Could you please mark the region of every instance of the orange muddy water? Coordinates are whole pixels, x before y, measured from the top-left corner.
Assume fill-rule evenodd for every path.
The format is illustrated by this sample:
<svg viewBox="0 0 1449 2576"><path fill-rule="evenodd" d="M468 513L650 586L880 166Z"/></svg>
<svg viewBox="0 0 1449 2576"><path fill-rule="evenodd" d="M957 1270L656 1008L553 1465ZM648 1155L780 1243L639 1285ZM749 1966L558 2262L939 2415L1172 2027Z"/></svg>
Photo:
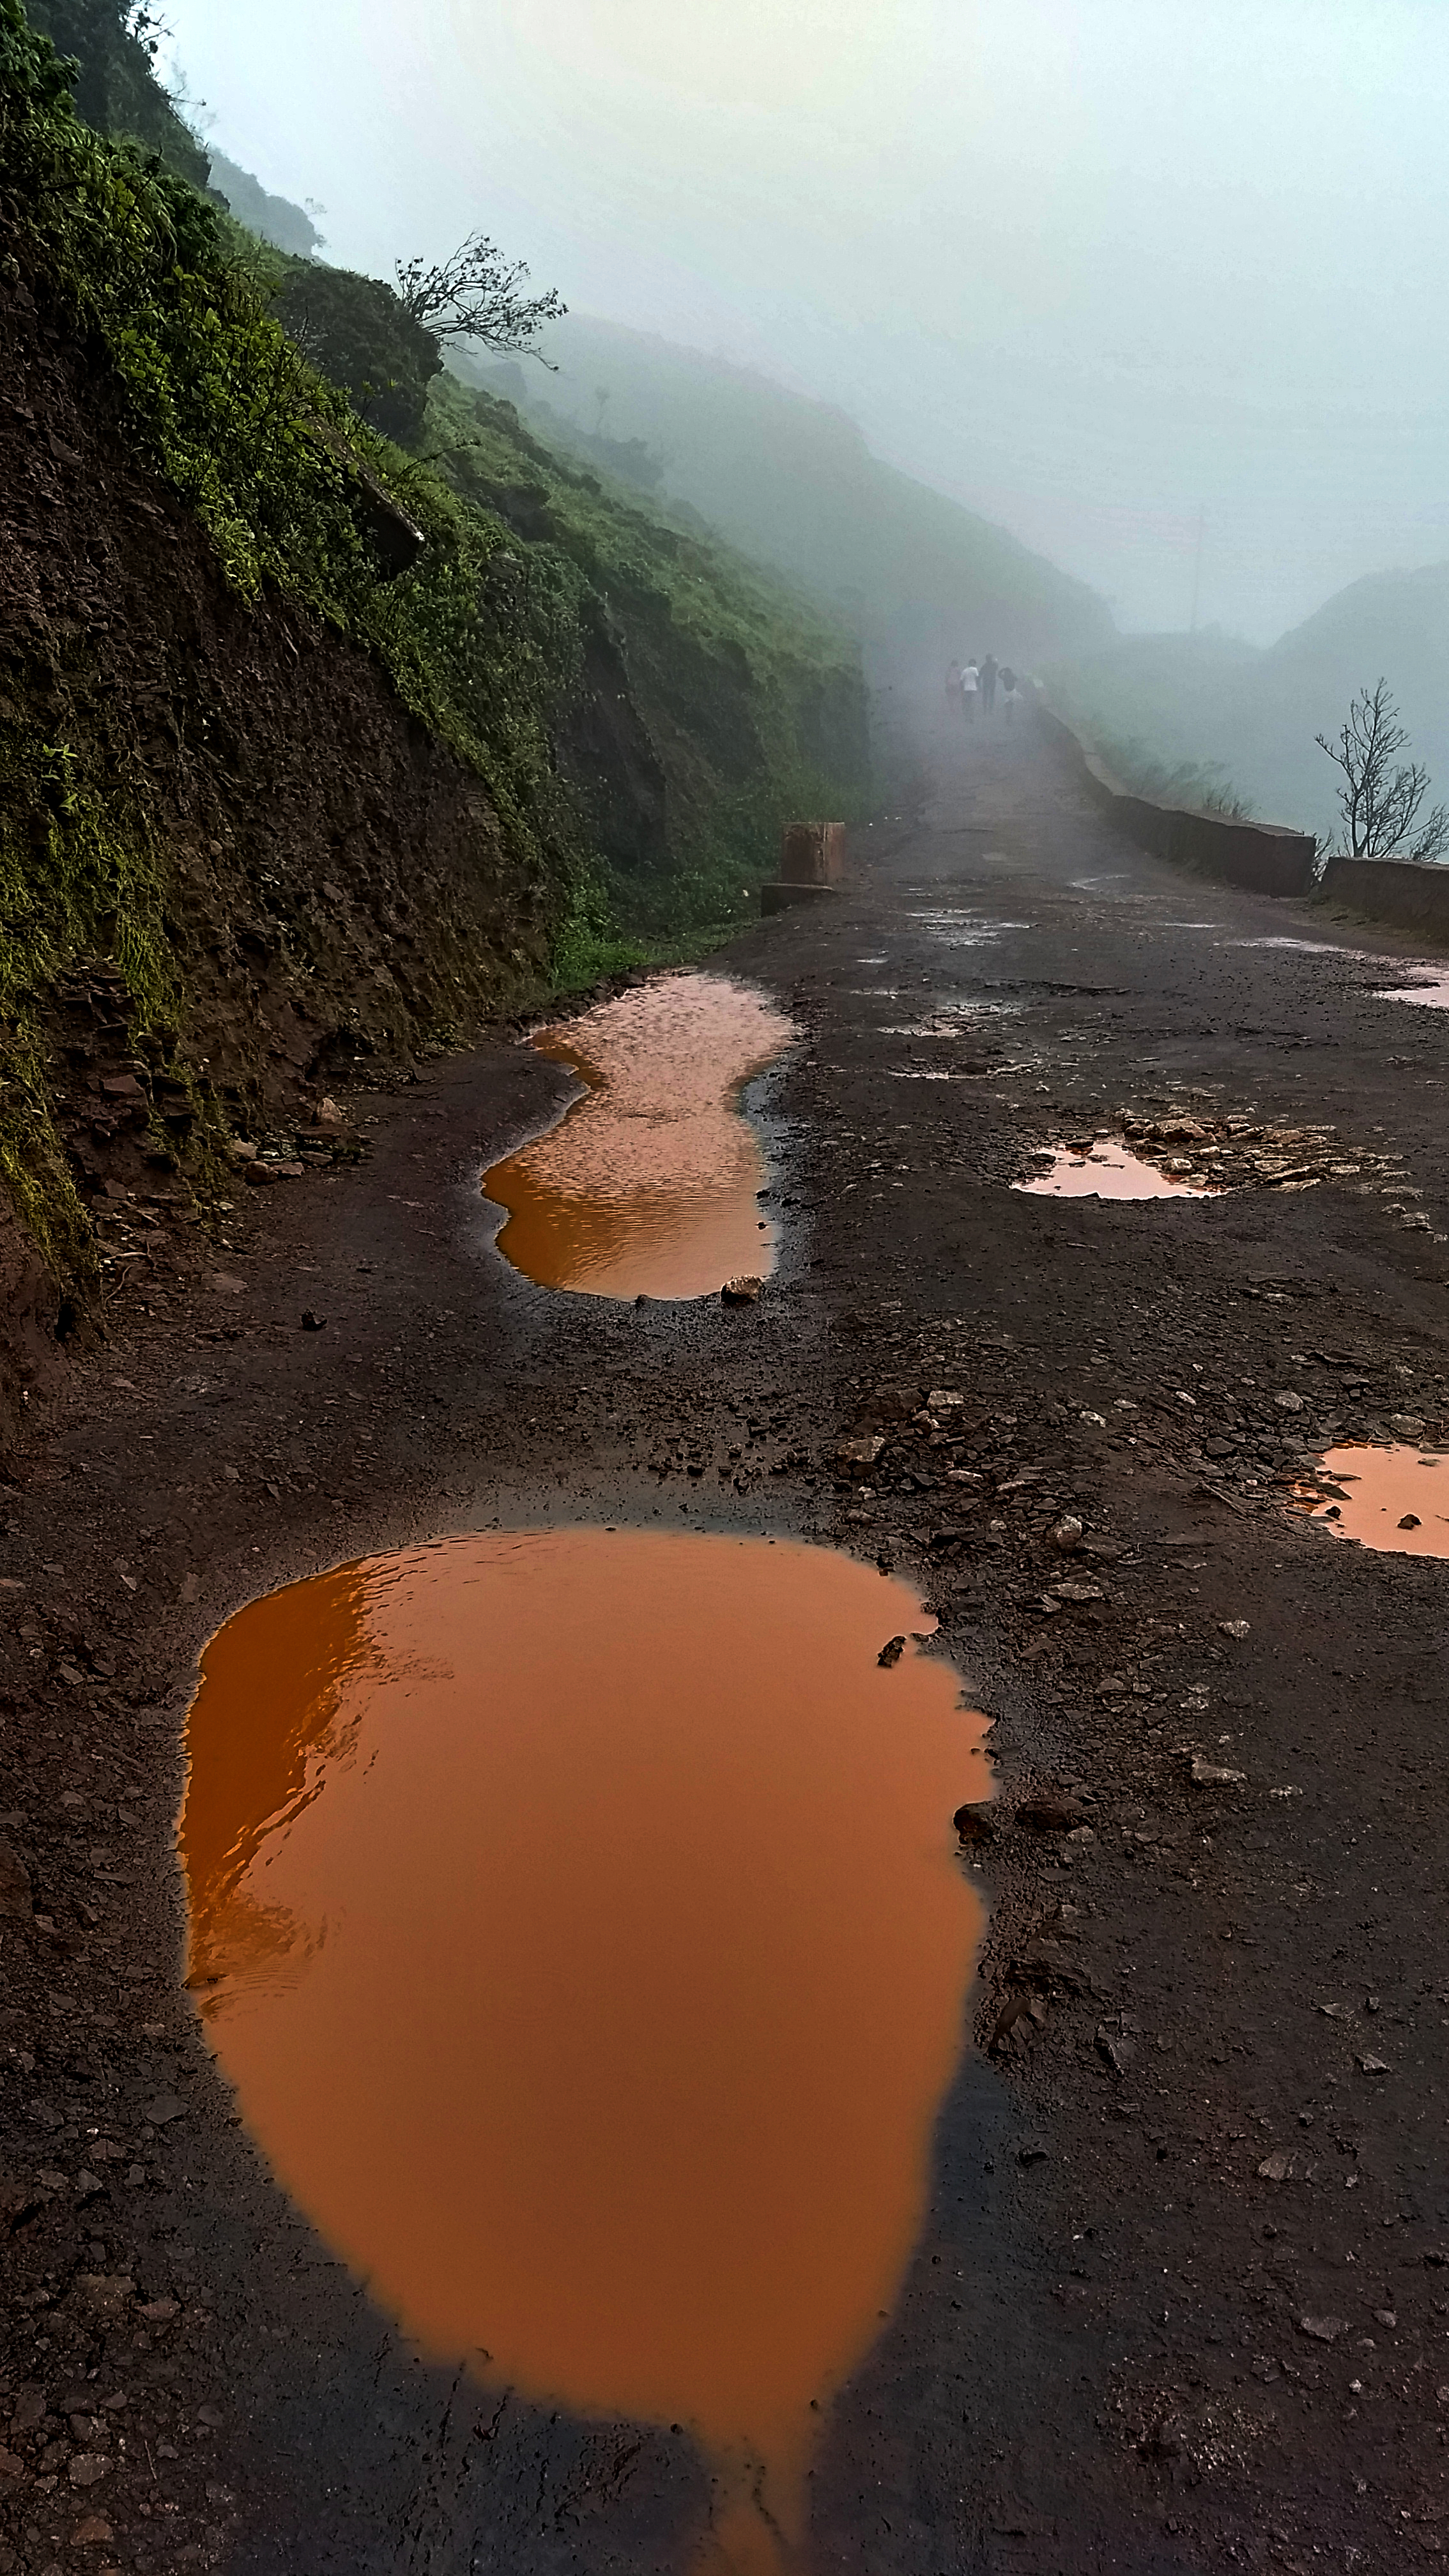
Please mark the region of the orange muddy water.
<svg viewBox="0 0 1449 2576"><path fill-rule="evenodd" d="M776 1251L773 1228L761 1221L757 1195L766 1175L758 1140L738 1107L743 1084L777 1057L796 1034L792 1023L758 993L720 977L689 974L660 979L533 1039L538 1050L573 1070L588 1089L556 1126L484 1175L485 1195L508 1210L497 1245L520 1271L542 1285L614 1297L692 1298L718 1289L733 1276L768 1276Z"/></svg>
<svg viewBox="0 0 1449 2576"><path fill-rule="evenodd" d="M1028 1193L1127 1200L1206 1195L1205 1185L1173 1178L1134 1153L1118 1140L1098 1139L1087 1156L1068 1146L1053 1151L1046 1171L1013 1186Z"/></svg>
<svg viewBox="0 0 1449 2576"><path fill-rule="evenodd" d="M1335 1536L1357 1540L1375 1550L1442 1557L1449 1553L1449 1454L1400 1443L1341 1447L1325 1452L1317 1477L1296 1489L1296 1507L1325 1522Z"/></svg>
<svg viewBox="0 0 1449 2576"><path fill-rule="evenodd" d="M688 2423L715 2470L715 2507L699 2570L788 2568L801 2528L813 2413L865 2352L894 2299L923 2214L933 2120L957 2060L982 1908L953 1855L952 1810L990 1791L981 1717L964 1709L956 1674L911 1639L929 1623L911 1589L823 1548L725 1536L577 1529L461 1538L344 1567L251 1604L211 1639L188 1723L189 1774L179 1834L190 1904L190 1971L210 2041L278 2178L410 2336L435 2357L466 2358L484 2378L587 2413ZM904 1657L882 1669L880 1648L904 1631Z"/></svg>

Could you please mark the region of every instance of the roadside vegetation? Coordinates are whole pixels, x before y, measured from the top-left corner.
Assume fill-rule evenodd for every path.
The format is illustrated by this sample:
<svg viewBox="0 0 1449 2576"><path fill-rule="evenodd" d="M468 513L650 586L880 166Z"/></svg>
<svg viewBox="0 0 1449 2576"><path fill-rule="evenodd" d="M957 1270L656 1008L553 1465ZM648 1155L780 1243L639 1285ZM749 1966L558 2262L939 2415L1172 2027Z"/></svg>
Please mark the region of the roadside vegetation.
<svg viewBox="0 0 1449 2576"><path fill-rule="evenodd" d="M870 797L864 690L854 639L700 529L682 529L643 495L550 451L500 402L442 372L440 332L523 348L558 298L525 293L522 271L478 236L443 268L403 267L402 292L281 251L242 229L210 193L206 154L154 77L157 20L126 0L0 0L0 187L10 287L84 353L98 414L206 530L218 577L243 604L283 601L373 659L407 712L484 784L514 883L525 883L544 933L544 971L500 930L498 998L527 1001L629 965L698 952L755 913L783 823L795 811L858 814ZM9 673L0 802L0 1171L27 1226L62 1277L84 1272L86 1230L48 1104L47 1038L58 984L86 958L104 959L121 974L134 1041L172 1064L193 1003L184 969L185 872L145 769L118 781L102 708L86 709L84 671L71 659L64 730L48 714L55 683L22 655Z"/></svg>
<svg viewBox="0 0 1449 2576"><path fill-rule="evenodd" d="M1384 677L1359 690L1335 738L1319 733L1317 743L1341 774L1339 849L1325 846L1324 854L1371 860L1397 859L1420 864L1442 863L1449 852L1449 809L1442 802L1424 810L1430 784L1428 770L1415 760L1401 761L1397 755L1409 748L1409 737Z"/></svg>

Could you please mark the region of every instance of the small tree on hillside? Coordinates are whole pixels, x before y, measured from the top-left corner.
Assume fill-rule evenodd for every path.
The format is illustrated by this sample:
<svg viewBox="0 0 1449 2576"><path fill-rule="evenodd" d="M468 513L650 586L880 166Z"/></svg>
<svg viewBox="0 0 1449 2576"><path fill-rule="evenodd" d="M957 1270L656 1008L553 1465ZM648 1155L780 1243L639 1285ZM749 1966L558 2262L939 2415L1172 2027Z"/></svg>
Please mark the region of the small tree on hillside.
<svg viewBox="0 0 1449 2576"><path fill-rule="evenodd" d="M1384 678L1380 677L1373 689L1361 688L1335 741L1320 734L1315 739L1342 774L1343 783L1338 792L1346 856L1367 859L1397 857L1420 862L1439 862L1449 850L1449 809L1441 803L1421 813L1430 784L1428 772L1421 764L1396 760L1410 742Z"/></svg>
<svg viewBox="0 0 1449 2576"><path fill-rule="evenodd" d="M555 289L534 297L521 292L530 272L524 261L509 262L486 236L475 232L447 260L432 265L420 260L397 263L398 295L407 313L438 341L473 339L494 350L535 355L548 366L535 344L542 328L568 311Z"/></svg>

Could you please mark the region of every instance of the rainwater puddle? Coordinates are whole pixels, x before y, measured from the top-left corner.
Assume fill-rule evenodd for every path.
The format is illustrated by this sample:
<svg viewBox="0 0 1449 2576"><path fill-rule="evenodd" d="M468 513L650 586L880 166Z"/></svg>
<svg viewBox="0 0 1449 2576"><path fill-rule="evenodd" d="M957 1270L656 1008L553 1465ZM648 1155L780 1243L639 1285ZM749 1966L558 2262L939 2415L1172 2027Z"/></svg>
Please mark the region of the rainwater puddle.
<svg viewBox="0 0 1449 2576"><path fill-rule="evenodd" d="M1285 935L1266 935L1262 937L1237 939L1228 944L1238 948L1253 950L1279 950L1320 955L1352 957L1362 953L1339 948L1333 943L1321 942Z"/></svg>
<svg viewBox="0 0 1449 2576"><path fill-rule="evenodd" d="M1295 1507L1326 1524L1336 1537L1356 1540L1374 1550L1443 1557L1449 1554L1449 1452L1402 1443L1343 1447L1326 1452L1316 1478L1295 1489Z"/></svg>
<svg viewBox="0 0 1449 2576"><path fill-rule="evenodd" d="M1101 1139L1087 1155L1069 1146L1053 1150L1046 1170L1036 1177L1013 1184L1016 1189L1032 1194L1128 1200L1214 1195L1204 1184L1174 1178L1137 1155L1119 1141Z"/></svg>
<svg viewBox="0 0 1449 2576"><path fill-rule="evenodd" d="M943 944L954 947L971 947L990 943L1006 932L1023 931L1033 926L1028 923L987 918L966 910L934 908L913 911L907 917L921 924Z"/></svg>
<svg viewBox="0 0 1449 2576"><path fill-rule="evenodd" d="M541 1285L618 1298L684 1299L709 1294L737 1275L768 1276L775 1263L776 1233L761 1220L756 1196L766 1176L761 1148L738 1103L744 1084L777 1057L797 1034L791 1021L758 993L720 977L683 974L658 980L532 1039L539 1051L575 1072L587 1090L554 1127L484 1175L484 1195L508 1210L497 1245L519 1271Z"/></svg>
<svg viewBox="0 0 1449 2576"><path fill-rule="evenodd" d="M923 2215L933 2119L956 2064L982 1909L953 1856L953 1809L990 1791L981 1716L963 1711L957 1675L910 1640L931 1624L909 1586L805 1543L633 1530L474 1535L343 1567L250 1604L209 1642L188 1724L189 1775L179 1835L190 1906L190 1973L209 2040L284 2188L427 2354L585 2414L689 2424L716 2475L713 2533L698 2568L764 2576L790 2565L802 2522L813 2413L859 2362L893 2303ZM904 1634L904 1655L883 1669L881 1647Z"/></svg>
<svg viewBox="0 0 1449 2576"><path fill-rule="evenodd" d="M1432 1008L1449 1008L1449 968L1434 970L1424 970L1422 978L1412 985L1376 992L1374 998L1390 1001L1413 1003Z"/></svg>

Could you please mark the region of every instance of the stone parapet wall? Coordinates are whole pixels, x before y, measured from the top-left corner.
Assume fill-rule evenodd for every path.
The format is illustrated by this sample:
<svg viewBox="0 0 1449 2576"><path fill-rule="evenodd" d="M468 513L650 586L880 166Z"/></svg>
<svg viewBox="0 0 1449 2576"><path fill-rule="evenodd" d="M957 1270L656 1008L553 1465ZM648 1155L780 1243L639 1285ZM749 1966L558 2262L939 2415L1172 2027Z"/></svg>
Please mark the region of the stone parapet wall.
<svg viewBox="0 0 1449 2576"><path fill-rule="evenodd" d="M1136 845L1201 875L1273 896L1301 896L1315 891L1316 854L1313 836L1283 827L1165 805L1121 786L1101 761L1039 695L1036 708L1039 726L1073 768L1090 797Z"/></svg>
<svg viewBox="0 0 1449 2576"><path fill-rule="evenodd" d="M1449 867L1388 860L1357 860L1340 857L1329 859L1320 888L1324 901L1339 903L1363 917L1418 931L1449 941Z"/></svg>

